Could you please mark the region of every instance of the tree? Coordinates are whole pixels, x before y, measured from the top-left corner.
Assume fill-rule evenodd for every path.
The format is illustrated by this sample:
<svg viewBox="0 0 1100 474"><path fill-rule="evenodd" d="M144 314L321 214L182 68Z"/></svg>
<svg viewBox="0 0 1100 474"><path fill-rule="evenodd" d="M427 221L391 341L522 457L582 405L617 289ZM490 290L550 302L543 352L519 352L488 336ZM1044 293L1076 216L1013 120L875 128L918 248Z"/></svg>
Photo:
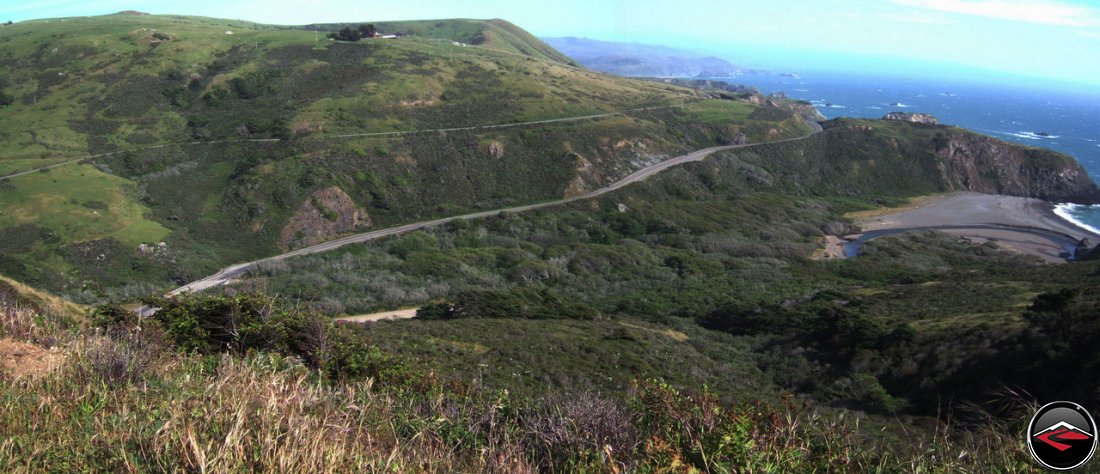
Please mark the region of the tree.
<svg viewBox="0 0 1100 474"><path fill-rule="evenodd" d="M6 106L10 105L14 102L15 98L9 94L0 91L0 106Z"/></svg>
<svg viewBox="0 0 1100 474"><path fill-rule="evenodd" d="M331 38L341 41L357 41L363 38L369 38L373 37L377 34L377 30L374 24L367 24L363 25L359 25L357 28L345 27L336 32L327 35Z"/></svg>

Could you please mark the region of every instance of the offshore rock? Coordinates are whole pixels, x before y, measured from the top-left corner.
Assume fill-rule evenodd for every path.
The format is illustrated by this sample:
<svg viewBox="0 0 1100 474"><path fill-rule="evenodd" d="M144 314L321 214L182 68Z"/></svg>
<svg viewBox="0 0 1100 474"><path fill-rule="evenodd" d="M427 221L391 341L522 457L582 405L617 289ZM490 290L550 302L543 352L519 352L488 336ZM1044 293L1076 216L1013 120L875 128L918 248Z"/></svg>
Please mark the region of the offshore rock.
<svg viewBox="0 0 1100 474"><path fill-rule="evenodd" d="M887 114L883 118L883 120L894 121L899 121L929 125L939 125L938 119L932 115L919 113L897 112L892 112Z"/></svg>

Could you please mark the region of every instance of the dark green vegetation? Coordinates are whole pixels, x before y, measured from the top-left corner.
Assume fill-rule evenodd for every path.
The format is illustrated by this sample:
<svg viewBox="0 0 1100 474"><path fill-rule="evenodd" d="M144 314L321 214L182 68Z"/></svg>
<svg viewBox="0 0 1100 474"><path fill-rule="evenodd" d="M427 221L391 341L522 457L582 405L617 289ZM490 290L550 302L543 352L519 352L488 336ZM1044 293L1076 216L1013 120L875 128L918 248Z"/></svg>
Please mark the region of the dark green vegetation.
<svg viewBox="0 0 1100 474"><path fill-rule="evenodd" d="M889 443L882 434L835 416L823 415L787 400L746 403L724 401L712 389L686 392L659 381L639 379L624 391L603 393L585 389L527 396L485 386L479 380L447 381L373 345L369 331L339 326L273 298L250 295L231 297L187 297L166 303L156 318L137 322L124 310L104 306L75 321L54 312L20 306L24 294L0 291L0 320L5 322L0 352L18 346L23 354L44 350L12 339L27 340L44 327L54 328L54 365L13 377L0 372L0 466L6 472L51 472L77 469L101 472L133 471L460 472L830 472L919 470L923 472L1025 472L1035 469L1008 426L996 425L957 436L909 434L906 444Z"/></svg>
<svg viewBox="0 0 1100 474"><path fill-rule="evenodd" d="M378 34L376 26L373 24L365 24L355 27L343 27L337 32L330 33L327 37L342 41L357 41L366 38L373 38Z"/></svg>
<svg viewBox="0 0 1100 474"><path fill-rule="evenodd" d="M659 374L687 387L707 383L738 399L791 390L819 403L883 414L902 413L931 416L985 401L1004 384L1041 398L1074 390L1082 399L1093 400L1090 388L1072 389L1069 381L1088 373L1088 365L1070 365L1055 384L1031 382L1029 375L1057 372L1041 364L1020 364L1038 357L1051 342L1031 306L1040 294L1100 285L1096 263L1052 266L999 250L994 243L980 246L932 232L875 240L858 259L828 262L811 261L824 232L841 232L850 225L843 214L952 188L926 151L939 129L904 124L836 121L826 124L826 133L807 141L732 152L672 170L611 195L550 210L452 224L436 230L268 265L253 275L251 287L297 299L327 314L351 314L420 305L423 320L377 323L370 330L382 347L417 358L455 378L481 377L492 386L535 392L561 386L625 387L632 378ZM1093 303L1079 302L1082 314Z"/></svg>
<svg viewBox="0 0 1100 474"><path fill-rule="evenodd" d="M768 106L769 116L753 118L749 102L695 107L708 93L659 83L615 78L575 68L533 37L502 21L456 21L377 24L378 31L409 33L400 39L334 43L308 31L202 18L114 15L107 17L28 22L0 30L0 90L17 98L11 106L0 108L0 170L25 170L96 152L114 155L0 182L0 233L16 235L15 245L0 247L0 272L83 301L130 298L176 286L226 266L357 230L555 198L595 189L650 162L714 144L731 142L744 132L752 142L799 135L806 129L782 102ZM340 137L346 134L460 128L582 116L623 111L627 114L597 119L516 127L369 137ZM307 235L317 224L308 219L311 208L332 224L319 238ZM692 107L643 111L636 108L684 103ZM452 41L476 44L466 36L481 34L485 40L474 46L454 46ZM318 191L333 199L320 203Z"/></svg>
<svg viewBox="0 0 1100 474"><path fill-rule="evenodd" d="M1095 196L1095 187L1071 180L1079 169L1068 157L993 141L958 129L893 122L836 120L808 139L722 153L595 199L535 212L470 221L266 266L222 294L145 301L162 309L144 322L117 306L99 307L87 321L27 302L19 285L0 286L3 337L59 346L61 370L0 384L0 465L45 470L207 470L592 471L678 471L1026 470L1031 466L1015 434L1030 401L1064 397L1095 405L1096 350L1100 263L1053 266L931 232L874 240L856 260L815 262L822 236L848 230L846 214L935 192L975 189L1048 197ZM657 160L714 144L774 141L805 134L805 106L735 88L699 88L613 78L576 68L521 30L499 20L376 24L377 31L408 33L399 40L322 41L319 32L208 19L124 16L25 23L0 29L0 88L13 102L0 108L0 165L11 172L90 153L113 154L0 182L0 272L76 299L129 301L211 273L220 267L354 231L586 193ZM415 321L335 326L327 316L408 306L421 308ZM817 411L855 410L873 429L864 434ZM605 118L501 128L462 128L612 113Z"/></svg>

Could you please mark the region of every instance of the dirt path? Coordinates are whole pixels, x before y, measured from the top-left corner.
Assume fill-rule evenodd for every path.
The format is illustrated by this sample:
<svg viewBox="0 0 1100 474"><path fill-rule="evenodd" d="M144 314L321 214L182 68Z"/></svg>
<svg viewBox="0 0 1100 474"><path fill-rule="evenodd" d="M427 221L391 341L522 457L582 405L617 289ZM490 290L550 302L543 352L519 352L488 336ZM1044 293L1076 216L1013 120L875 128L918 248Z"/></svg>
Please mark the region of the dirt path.
<svg viewBox="0 0 1100 474"><path fill-rule="evenodd" d="M845 240L842 239L836 236L829 235L824 237L824 241L825 245L824 249L820 249L810 258L814 260L829 260L845 258L844 247Z"/></svg>
<svg viewBox="0 0 1100 474"><path fill-rule="evenodd" d="M624 116L629 113L677 107L672 105L642 107L607 113L523 122L434 129L425 129L383 132L373 132L312 136L303 139L319 141L354 138L377 137L393 137L422 134L509 128L547 124L604 119L617 116ZM76 157L66 161L52 165L15 173L0 177L0 179L9 179L27 175L42 171L98 158L103 158L126 152L152 150L174 146L187 146L244 143L272 143L284 141L278 138L269 138L265 139L232 139L205 141L195 141L154 145Z"/></svg>
<svg viewBox="0 0 1100 474"><path fill-rule="evenodd" d="M338 322L350 322L357 323L372 322L386 320L409 319L416 317L417 308L398 310L361 315L334 318Z"/></svg>

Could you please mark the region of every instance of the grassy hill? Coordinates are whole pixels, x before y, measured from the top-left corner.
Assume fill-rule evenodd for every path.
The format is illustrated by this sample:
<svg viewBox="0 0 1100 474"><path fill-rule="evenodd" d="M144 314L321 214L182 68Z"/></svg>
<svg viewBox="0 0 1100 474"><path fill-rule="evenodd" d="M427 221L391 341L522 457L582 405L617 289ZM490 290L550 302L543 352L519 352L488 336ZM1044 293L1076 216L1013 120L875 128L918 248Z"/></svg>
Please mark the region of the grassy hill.
<svg viewBox="0 0 1100 474"><path fill-rule="evenodd" d="M754 142L803 133L805 128L791 112L752 115L761 102L708 100L708 93L663 83L621 79L580 69L524 31L501 20L378 23L379 30L410 34L395 40L331 41L318 31L205 18L122 14L99 17L30 21L0 28L0 91L14 99L0 110L0 172L14 173L95 155L87 160L0 181L0 232L15 244L0 251L0 272L87 302L105 296L128 298L194 279L231 263L260 257L355 230L553 198L597 187L650 162L700 147L730 142L743 132ZM407 132L511 124L622 112L586 120L512 127L416 133Z"/></svg>
<svg viewBox="0 0 1100 474"><path fill-rule="evenodd" d="M615 78L578 68L519 29L502 21L456 20L375 24L381 31L409 33L398 40L328 41L320 31L344 25L287 28L194 17L114 15L0 26L0 109L0 170L10 173L76 160L72 164L0 180L0 361L25 366L0 378L0 466L6 471L99 470L503 471L1026 472L1034 467L1017 435L1035 401L1059 396L1095 404L1098 262L1052 265L934 232L876 239L856 259L811 261L824 233L851 227L845 214L930 193L971 188L1043 196L1095 196L1068 157L1000 142L962 130L897 122L837 119L808 140L723 152L585 202L468 221L267 265L220 293L147 301L161 310L142 320L118 305L79 307L33 287L81 301L132 301L231 264L365 229L583 193L660 159L713 144L778 140L806 133L804 105L748 93ZM419 319L361 326L334 324L329 315L421 306Z"/></svg>
<svg viewBox="0 0 1100 474"><path fill-rule="evenodd" d="M447 317L376 324L369 329L380 347L415 357L442 373L462 379L478 376L492 387L534 392L581 386L623 391L633 379L658 374L683 386L707 385L738 399L789 389L828 406L933 417L950 400L984 402L988 391L1008 382L1037 396L1070 391L1065 381L1045 387L1009 370L1005 361L1027 358L1015 345L1038 334L1028 311L1038 295L1097 284L1096 264L1047 265L999 249L998 244L974 245L956 237L927 233L874 241L859 258L825 263L811 260L827 229L850 228L847 212L906 201L910 197L952 190L935 163L935 136L954 129L920 127L898 122L842 120L825 122L825 132L806 141L723 152L589 202L471 222L458 222L436 229L266 265L230 291L253 290L292 296L322 314L358 314L404 307L434 307ZM679 332L683 338L660 337L649 331L614 323L640 324L647 328ZM694 369L679 372L663 364L679 359ZM1066 372L1091 370L1073 364Z"/></svg>
<svg viewBox="0 0 1100 474"><path fill-rule="evenodd" d="M517 54L524 56L575 65L572 60L525 30L505 20L500 19L486 20L459 19L440 21L433 20L389 22L374 22L380 34L399 34L446 40ZM313 31L336 31L344 27L358 25L350 23L312 24L301 28Z"/></svg>

